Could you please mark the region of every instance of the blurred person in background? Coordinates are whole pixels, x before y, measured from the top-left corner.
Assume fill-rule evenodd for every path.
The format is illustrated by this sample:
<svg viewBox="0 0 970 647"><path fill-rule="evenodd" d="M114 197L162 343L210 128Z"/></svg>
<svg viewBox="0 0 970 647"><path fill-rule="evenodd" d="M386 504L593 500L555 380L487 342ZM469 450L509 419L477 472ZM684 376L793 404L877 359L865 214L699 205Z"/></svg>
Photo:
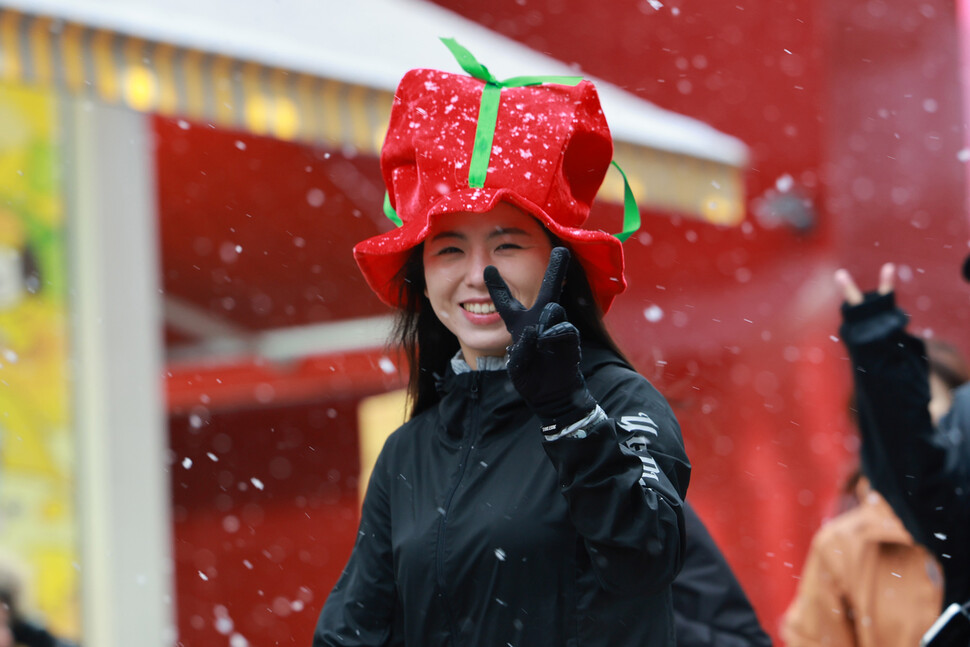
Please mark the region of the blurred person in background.
<svg viewBox="0 0 970 647"><path fill-rule="evenodd" d="M506 87L484 82L491 74L452 40L452 50L470 76L425 69L408 71L398 87L380 160L392 218L400 227L358 243L353 252L367 282L384 302L398 309L398 339L409 361L410 419L388 438L376 462L365 495L356 545L318 620L313 645L498 646L502 645L675 646L671 586L686 552L683 506L690 470L678 424L666 400L621 355L606 330L601 317L625 286L621 240L582 226L612 158L612 140L593 84L578 80Z"/></svg>
<svg viewBox="0 0 970 647"><path fill-rule="evenodd" d="M0 647L75 647L73 643L55 636L41 623L29 617L25 607L25 589L27 581L27 571L15 558L3 554L0 558Z"/></svg>
<svg viewBox="0 0 970 647"><path fill-rule="evenodd" d="M11 626L10 613L9 607L5 603L0 603L0 647L14 647L15 643Z"/></svg>
<svg viewBox="0 0 970 647"><path fill-rule="evenodd" d="M943 596L943 579L938 562L924 546L916 542L882 496L871 485L864 465L848 479L845 495L855 503L826 523L813 538L795 597L782 621L782 638L789 647L807 647L818 645L845 647L915 646L940 614ZM931 398L927 408L935 425L952 406L954 391L970 378L965 360L951 344L930 338L926 343ZM855 396L849 410L851 414L858 407Z"/></svg>
<svg viewBox="0 0 970 647"><path fill-rule="evenodd" d="M888 263L881 268L877 290L863 294L848 271L839 270L835 277L845 296L841 337L849 351L859 407L862 463L874 487L885 497L908 531L938 559L944 574L944 607L965 608L970 604L970 383L954 391L951 409L935 424L929 408L931 390L925 342L906 331L908 316L896 306L894 292L895 265ZM964 277L970 282L970 256L963 266Z"/></svg>

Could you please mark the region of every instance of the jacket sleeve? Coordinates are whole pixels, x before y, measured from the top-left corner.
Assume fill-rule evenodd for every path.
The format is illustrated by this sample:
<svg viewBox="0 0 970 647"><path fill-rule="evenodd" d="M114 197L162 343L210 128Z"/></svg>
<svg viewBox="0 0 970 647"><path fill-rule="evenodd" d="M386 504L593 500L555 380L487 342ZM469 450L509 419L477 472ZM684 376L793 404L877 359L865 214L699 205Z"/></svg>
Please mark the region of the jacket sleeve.
<svg viewBox="0 0 970 647"><path fill-rule="evenodd" d="M970 392L962 388L957 394L953 411L935 429L928 410L930 395L925 347L922 341L906 332L907 317L895 304L891 293L883 296L868 295L863 303L855 307L844 306L841 336L850 353L859 407L860 429L862 436L861 456L864 469L877 491L885 497L912 535L938 557L948 574L958 574L965 581L970 553L964 547L970 545L970 422L963 410L970 409ZM957 578L947 576L947 589L951 592Z"/></svg>
<svg viewBox="0 0 970 647"><path fill-rule="evenodd" d="M561 491L567 502L571 522L584 541L592 567L602 587L609 591L652 593L670 585L683 563L685 536L682 503L688 485L690 469L679 427L667 402L643 377L626 367L608 365L586 375L590 391L605 413L579 435L544 442L544 449L558 472Z"/></svg>
<svg viewBox="0 0 970 647"><path fill-rule="evenodd" d="M397 599L393 569L390 533L390 516L384 453L379 456L371 476L363 505L356 543L344 571L326 601L319 617L313 640L313 647L349 646L372 647L403 644L394 637Z"/></svg>
<svg viewBox="0 0 970 647"><path fill-rule="evenodd" d="M771 639L764 631L745 593L726 560L700 518L690 505L685 503L684 509L686 522L687 539L684 566L672 584L674 615L678 647L771 647Z"/></svg>
<svg viewBox="0 0 970 647"><path fill-rule="evenodd" d="M841 578L847 568L841 563L844 553L830 544L824 526L813 538L795 597L784 616L781 625L781 636L787 647L835 647L856 645L856 639L848 607L842 593L846 588Z"/></svg>

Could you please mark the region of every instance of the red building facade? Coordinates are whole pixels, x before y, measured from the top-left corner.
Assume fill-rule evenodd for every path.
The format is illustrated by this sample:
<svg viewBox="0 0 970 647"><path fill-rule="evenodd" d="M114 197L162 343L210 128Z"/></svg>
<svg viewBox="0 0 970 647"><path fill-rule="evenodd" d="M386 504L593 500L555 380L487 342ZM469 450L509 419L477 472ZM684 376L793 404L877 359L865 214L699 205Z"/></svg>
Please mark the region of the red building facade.
<svg viewBox="0 0 970 647"><path fill-rule="evenodd" d="M940 0L916 3L893 0L810 3L756 0L698 5L685 2L594 3L582 0L468 2L441 0L438 4L675 112L698 118L744 141L753 153L746 173L747 213L743 224L723 228L675 213L645 212L643 230L625 244L630 288L614 305L607 323L638 368L666 394L679 417L694 467L690 495L746 588L767 630L777 637L777 623L792 596L812 533L835 508L841 483L853 466L856 438L848 421L849 367L837 335L839 299L831 275L845 265L866 285L886 259L901 264L900 298L916 326L969 350L970 294L957 275L966 250L965 160L955 7ZM361 398L400 386L391 354L378 350L277 362L237 356L231 365L170 362L168 381L177 615L180 645L222 645L238 632L252 644L307 644L318 611L347 558L356 531L359 464L357 406ZM376 158L158 117L154 121L162 250L192 247L192 263L162 253L165 292L250 330L387 314L363 283L348 254L353 242L386 229ZM598 204L592 219L606 228L620 221L617 205ZM170 356L187 341L177 329L168 328ZM270 293L262 279L268 265L279 279Z"/></svg>

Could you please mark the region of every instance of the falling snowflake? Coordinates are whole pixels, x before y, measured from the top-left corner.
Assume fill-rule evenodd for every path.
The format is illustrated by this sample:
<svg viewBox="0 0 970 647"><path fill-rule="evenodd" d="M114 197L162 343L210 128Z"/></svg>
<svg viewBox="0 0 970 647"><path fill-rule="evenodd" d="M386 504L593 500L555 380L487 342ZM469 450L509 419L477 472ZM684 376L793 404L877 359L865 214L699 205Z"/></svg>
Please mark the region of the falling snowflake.
<svg viewBox="0 0 970 647"><path fill-rule="evenodd" d="M664 311L657 305L655 304L645 309L643 314L645 319L650 322L653 323L659 322L664 316Z"/></svg>
<svg viewBox="0 0 970 647"><path fill-rule="evenodd" d="M784 193L789 191L793 188L794 184L794 180L790 174L784 174L777 179L775 184L777 190Z"/></svg>
<svg viewBox="0 0 970 647"><path fill-rule="evenodd" d="M381 357L378 362L380 369L386 374L390 375L396 372L396 368L392 360L387 357Z"/></svg>
<svg viewBox="0 0 970 647"><path fill-rule="evenodd" d="M323 205L326 197L324 191L318 188L312 188L307 191L306 200L311 207L317 208Z"/></svg>

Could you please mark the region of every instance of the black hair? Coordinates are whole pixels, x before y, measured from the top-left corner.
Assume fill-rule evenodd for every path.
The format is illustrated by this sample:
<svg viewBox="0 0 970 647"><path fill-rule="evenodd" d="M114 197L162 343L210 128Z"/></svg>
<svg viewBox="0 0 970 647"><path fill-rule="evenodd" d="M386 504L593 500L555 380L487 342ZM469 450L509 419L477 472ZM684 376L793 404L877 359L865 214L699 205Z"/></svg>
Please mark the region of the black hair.
<svg viewBox="0 0 970 647"><path fill-rule="evenodd" d="M425 286L421 244L416 247L396 278L399 285L399 309L392 338L402 349L408 365L408 381L407 392L410 418L433 406L440 398L436 388L436 376L443 375L451 359L460 348L458 340L438 319L424 294ZM589 285L585 272L578 261L570 260L560 302L566 312L568 320L577 328L584 343L603 347L612 351L628 366L633 367L613 340L605 326L602 313ZM550 235L554 246L561 244Z"/></svg>

